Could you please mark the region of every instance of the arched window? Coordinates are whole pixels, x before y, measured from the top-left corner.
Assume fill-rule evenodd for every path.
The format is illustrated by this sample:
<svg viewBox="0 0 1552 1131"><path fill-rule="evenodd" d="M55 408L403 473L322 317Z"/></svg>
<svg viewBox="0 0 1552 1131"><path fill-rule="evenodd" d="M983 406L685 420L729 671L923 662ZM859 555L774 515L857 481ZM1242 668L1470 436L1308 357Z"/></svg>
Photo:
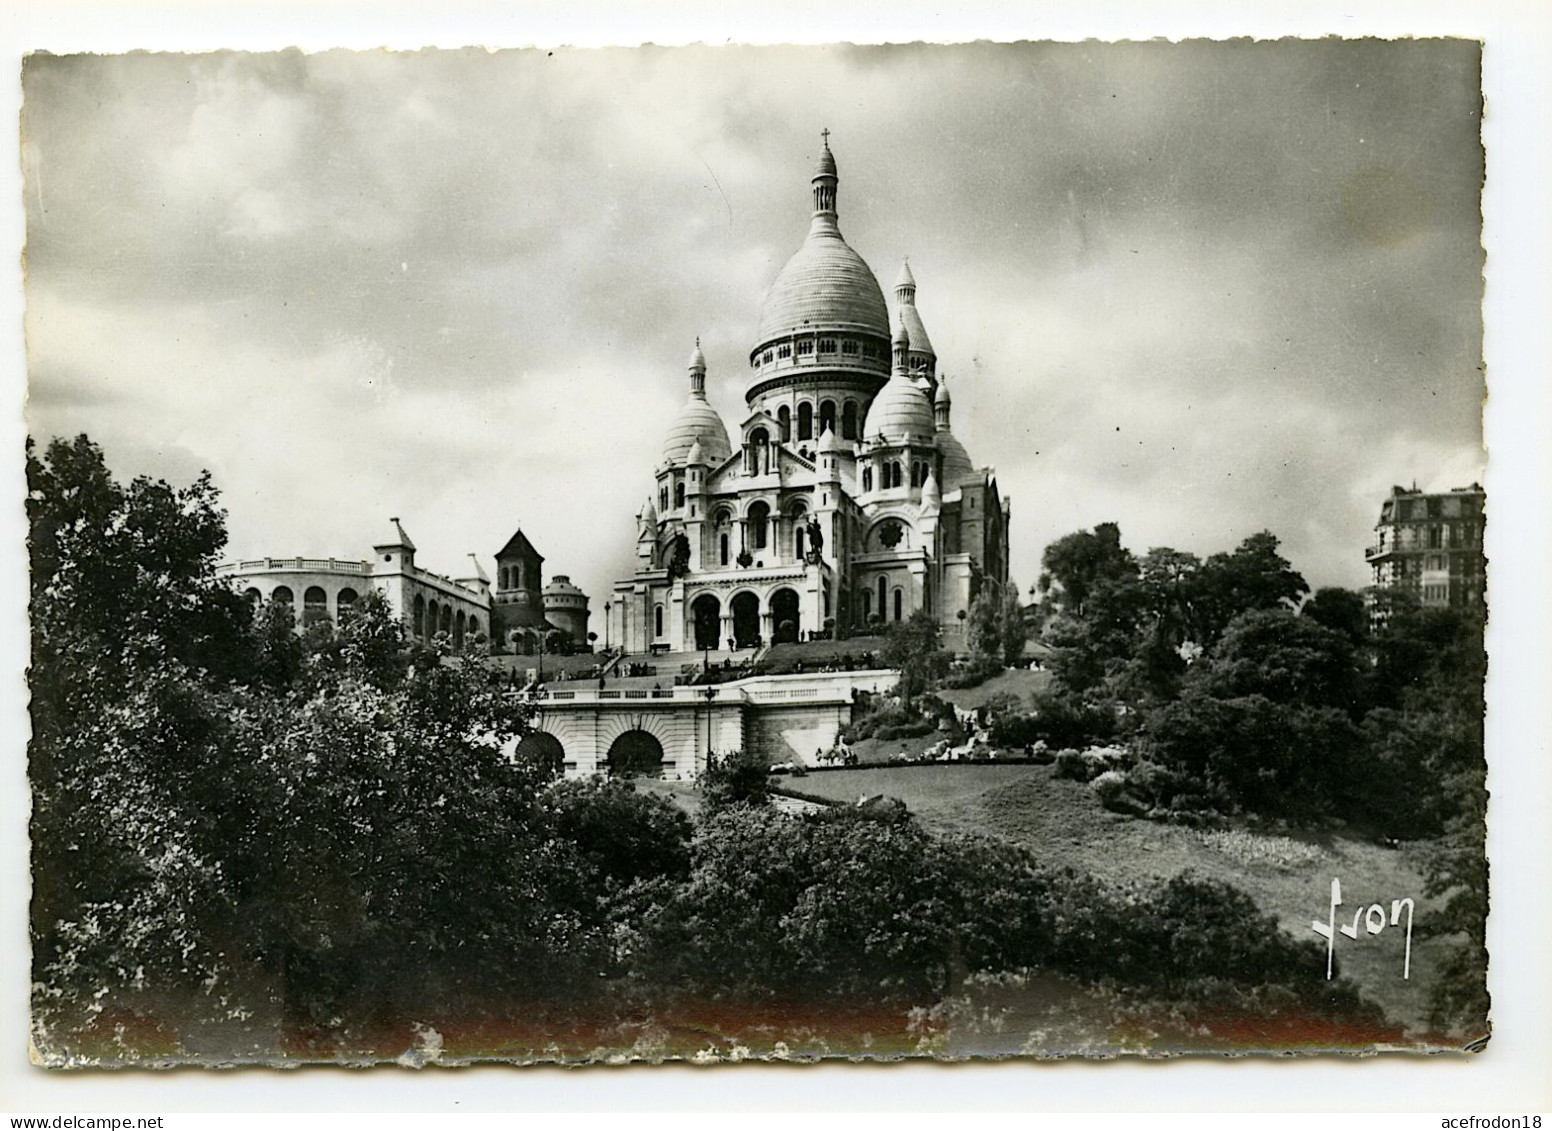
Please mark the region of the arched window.
<svg viewBox="0 0 1552 1131"><path fill-rule="evenodd" d="M821 434L827 429L833 432L836 426L836 408L834 402L830 400L826 400L820 403L819 414L819 430Z"/></svg>
<svg viewBox="0 0 1552 1131"><path fill-rule="evenodd" d="M887 585L885 576L880 576L877 581L878 609L878 614L882 618L887 614Z"/></svg>
<svg viewBox="0 0 1552 1131"><path fill-rule="evenodd" d="M660 488L658 510L663 511L668 509L668 491L666 485Z"/></svg>
<svg viewBox="0 0 1552 1131"><path fill-rule="evenodd" d="M769 508L764 502L756 502L748 510L747 523L750 546L756 550L764 550L767 545L767 532Z"/></svg>
<svg viewBox="0 0 1552 1131"><path fill-rule="evenodd" d="M809 440L813 438L813 408L811 403L805 401L799 405L798 414L798 440Z"/></svg>
<svg viewBox="0 0 1552 1131"><path fill-rule="evenodd" d="M726 567L729 563L729 536L726 532L719 535L720 559L720 564Z"/></svg>
<svg viewBox="0 0 1552 1131"><path fill-rule="evenodd" d="M768 434L763 427L752 429L749 438L750 443L758 446L762 446L768 444Z"/></svg>
<svg viewBox="0 0 1552 1131"><path fill-rule="evenodd" d="M424 638L426 634L425 623L426 604L424 596L417 594L413 603L413 614L412 619L413 635L419 638Z"/></svg>
<svg viewBox="0 0 1552 1131"><path fill-rule="evenodd" d="M353 607L358 599L358 593L353 589L347 587L340 590L336 598L337 613L342 621L353 611Z"/></svg>
<svg viewBox="0 0 1552 1131"><path fill-rule="evenodd" d="M862 593L862 607L863 619L865 620L871 615L872 605L872 591L868 589L864 589Z"/></svg>
<svg viewBox="0 0 1552 1131"><path fill-rule="evenodd" d="M795 517L794 522L793 540L794 544L794 558L798 561L803 561L805 556L805 528L801 517Z"/></svg>
<svg viewBox="0 0 1552 1131"><path fill-rule="evenodd" d="M664 609L660 603L654 607L654 636L660 638L663 634Z"/></svg>
<svg viewBox="0 0 1552 1131"><path fill-rule="evenodd" d="M791 440L791 411L789 406L783 405L779 408L777 416L780 428L781 441L786 442Z"/></svg>
<svg viewBox="0 0 1552 1131"><path fill-rule="evenodd" d="M893 595L894 602L893 615L893 619L898 622L902 619L903 601L903 593L901 589L895 588Z"/></svg>
<svg viewBox="0 0 1552 1131"><path fill-rule="evenodd" d="M292 590L286 586L282 585L277 587L272 591L271 600L276 603L282 603L291 604L294 600L294 596Z"/></svg>
<svg viewBox="0 0 1552 1131"><path fill-rule="evenodd" d="M873 473L871 467L864 467L862 475L862 490L865 492L871 491L873 484Z"/></svg>
<svg viewBox="0 0 1552 1131"><path fill-rule="evenodd" d="M686 490L684 482L681 481L675 484L675 508L682 508L685 504L685 498Z"/></svg>
<svg viewBox="0 0 1552 1131"><path fill-rule="evenodd" d="M920 468L920 463L913 462L911 466L911 477L910 481L912 489L920 486L919 474Z"/></svg>
<svg viewBox="0 0 1552 1131"><path fill-rule="evenodd" d="M857 402L847 400L844 405L842 416L842 438L852 440L857 439Z"/></svg>

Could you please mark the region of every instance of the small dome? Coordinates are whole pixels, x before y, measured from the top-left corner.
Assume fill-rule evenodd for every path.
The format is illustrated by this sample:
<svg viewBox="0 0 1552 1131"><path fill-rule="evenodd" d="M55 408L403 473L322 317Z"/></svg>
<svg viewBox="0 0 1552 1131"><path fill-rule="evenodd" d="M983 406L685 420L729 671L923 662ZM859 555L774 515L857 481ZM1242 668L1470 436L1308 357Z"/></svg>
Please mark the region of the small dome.
<svg viewBox="0 0 1552 1131"><path fill-rule="evenodd" d="M699 370L704 371L706 368L706 361L700 345L700 340L697 336L693 351L688 364L690 370Z"/></svg>
<svg viewBox="0 0 1552 1131"><path fill-rule="evenodd" d="M934 398L934 405L940 407L950 407L952 403L952 399L948 389L947 380L940 380L938 384L937 391Z"/></svg>
<svg viewBox="0 0 1552 1131"><path fill-rule="evenodd" d="M942 457L942 473L941 482L944 487L951 489L958 486L965 480L976 476L975 468L964 446L951 432L946 430L937 432L935 440L936 446Z"/></svg>
<svg viewBox="0 0 1552 1131"><path fill-rule="evenodd" d="M686 465L701 465L705 463L704 454L699 438L696 438L689 450L686 460Z"/></svg>
<svg viewBox="0 0 1552 1131"><path fill-rule="evenodd" d="M686 462L693 447L699 444L704 462L714 465L719 464L731 455L731 446L725 425L720 416L710 405L704 396L691 393L668 430L663 451L664 462L681 465Z"/></svg>
<svg viewBox="0 0 1552 1131"><path fill-rule="evenodd" d="M902 312L901 316L895 318L895 327L892 337L892 344L897 346L904 345L908 350L912 342L912 337Z"/></svg>
<svg viewBox="0 0 1552 1131"><path fill-rule="evenodd" d="M905 288L913 288L917 285L913 275L910 269L908 259L902 259L901 266L895 284L896 289Z"/></svg>
<svg viewBox="0 0 1552 1131"><path fill-rule="evenodd" d="M864 425L863 436L865 441L875 441L881 436L887 443L900 443L907 435L919 438L923 442L928 442L934 433L932 409L923 391L902 374L895 373L869 406Z"/></svg>
<svg viewBox="0 0 1552 1131"><path fill-rule="evenodd" d="M815 178L827 176L835 178L838 174L836 162L829 148L826 140L817 162L814 174Z"/></svg>
<svg viewBox="0 0 1552 1131"><path fill-rule="evenodd" d="M824 454L848 452L849 447L840 437L833 428L825 427L820 435L817 448L818 452Z"/></svg>
<svg viewBox="0 0 1552 1131"><path fill-rule="evenodd" d="M572 583L568 575L558 575L554 576L542 591L545 597L560 595L573 596L584 596L583 592Z"/></svg>

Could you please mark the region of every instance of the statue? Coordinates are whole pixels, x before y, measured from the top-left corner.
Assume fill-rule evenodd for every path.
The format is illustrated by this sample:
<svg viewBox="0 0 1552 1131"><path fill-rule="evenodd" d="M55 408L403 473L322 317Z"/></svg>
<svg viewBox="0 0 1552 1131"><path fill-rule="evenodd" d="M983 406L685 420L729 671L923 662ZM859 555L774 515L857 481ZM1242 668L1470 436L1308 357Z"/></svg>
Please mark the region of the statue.
<svg viewBox="0 0 1552 1131"><path fill-rule="evenodd" d="M669 544L668 569L670 579L681 577L689 573L690 553L691 549L689 540L685 532L681 531L674 535Z"/></svg>
<svg viewBox="0 0 1552 1131"><path fill-rule="evenodd" d="M807 536L809 551L807 556L810 563L817 564L821 559L821 554L824 544L824 538L821 526L816 517L810 517L807 523Z"/></svg>

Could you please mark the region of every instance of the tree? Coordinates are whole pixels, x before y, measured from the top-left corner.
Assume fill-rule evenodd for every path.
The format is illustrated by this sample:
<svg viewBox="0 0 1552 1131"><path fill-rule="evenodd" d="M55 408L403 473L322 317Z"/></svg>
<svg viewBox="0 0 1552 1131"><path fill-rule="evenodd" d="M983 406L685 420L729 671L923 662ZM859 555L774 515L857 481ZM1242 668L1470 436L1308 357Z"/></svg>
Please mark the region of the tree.
<svg viewBox="0 0 1552 1131"><path fill-rule="evenodd" d="M1232 553L1214 554L1202 565L1197 603L1196 630L1199 642L1208 647L1235 618L1246 611L1297 607L1308 590L1307 582L1278 552L1279 541L1272 533L1264 531L1247 537Z"/></svg>
<svg viewBox="0 0 1552 1131"><path fill-rule="evenodd" d="M1047 546L1042 556L1043 572L1038 583L1040 591L1063 612L1073 616L1084 616L1089 598L1102 583L1125 583L1137 578L1137 566L1132 554L1121 546L1119 526L1114 523L1100 523L1091 531L1079 531L1061 538Z"/></svg>
<svg viewBox="0 0 1552 1131"><path fill-rule="evenodd" d="M1342 633L1356 646L1366 644L1369 634L1369 611L1362 595L1353 591L1336 587L1322 587L1306 602L1301 611L1303 615L1326 627Z"/></svg>
<svg viewBox="0 0 1552 1131"><path fill-rule="evenodd" d="M915 697L948 672L952 657L941 647L940 628L935 617L925 610L919 609L905 620L893 623L888 630L880 654L883 664L900 672L900 690L903 705L908 709Z"/></svg>

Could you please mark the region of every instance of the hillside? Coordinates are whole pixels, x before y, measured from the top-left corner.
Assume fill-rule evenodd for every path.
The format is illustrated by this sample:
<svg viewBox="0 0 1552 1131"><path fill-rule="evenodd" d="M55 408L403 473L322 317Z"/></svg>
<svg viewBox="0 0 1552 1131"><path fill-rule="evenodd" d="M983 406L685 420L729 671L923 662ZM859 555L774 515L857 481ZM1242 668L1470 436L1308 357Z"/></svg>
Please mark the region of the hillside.
<svg viewBox="0 0 1552 1131"><path fill-rule="evenodd" d="M783 783L801 792L845 802L880 793L901 799L927 827L1003 838L1032 849L1053 866L1069 866L1116 884L1163 880L1187 870L1243 888L1294 937L1314 938L1311 921L1327 918L1331 879L1341 879L1346 923L1360 907L1407 897L1415 899L1417 923L1425 923L1430 906L1422 896L1422 844L1391 849L1339 835L1285 837L1241 831L1200 831L1121 816L1103 809L1088 786L1055 777L1049 765L930 765L815 773ZM1337 958L1342 971L1409 1032L1421 1033L1438 958L1432 943L1413 932L1410 978L1402 978L1406 932L1394 927L1372 937L1360 926L1357 940L1338 936ZM1239 924L1223 924L1225 932L1240 929Z"/></svg>

